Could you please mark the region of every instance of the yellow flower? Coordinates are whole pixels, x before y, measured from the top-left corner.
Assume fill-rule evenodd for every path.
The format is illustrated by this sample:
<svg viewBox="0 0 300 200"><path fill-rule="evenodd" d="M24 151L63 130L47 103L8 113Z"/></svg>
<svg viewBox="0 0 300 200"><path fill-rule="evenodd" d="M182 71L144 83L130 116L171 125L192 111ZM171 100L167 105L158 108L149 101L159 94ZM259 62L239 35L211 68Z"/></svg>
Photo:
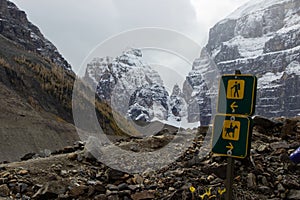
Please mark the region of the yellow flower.
<svg viewBox="0 0 300 200"><path fill-rule="evenodd" d="M218 188L218 192L221 196L225 191L226 193L226 189L225 187L222 191L221 188Z"/></svg>
<svg viewBox="0 0 300 200"><path fill-rule="evenodd" d="M189 187L191 188L189 188L192 193L194 193L196 189L192 186Z"/></svg>

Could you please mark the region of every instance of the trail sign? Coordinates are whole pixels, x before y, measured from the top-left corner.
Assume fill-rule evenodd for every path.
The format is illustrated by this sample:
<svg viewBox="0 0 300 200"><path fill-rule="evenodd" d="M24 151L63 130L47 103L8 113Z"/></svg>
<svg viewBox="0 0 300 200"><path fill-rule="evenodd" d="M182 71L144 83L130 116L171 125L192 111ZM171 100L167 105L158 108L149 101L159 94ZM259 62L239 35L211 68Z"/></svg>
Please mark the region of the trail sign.
<svg viewBox="0 0 300 200"><path fill-rule="evenodd" d="M223 75L221 78L219 88L218 105L217 110L219 113L249 115L253 115L255 108L256 91L257 85L257 77L250 75L243 75L237 74L235 75Z"/></svg>
<svg viewBox="0 0 300 200"><path fill-rule="evenodd" d="M219 114L215 116L214 122L212 144L212 152L219 155L224 156L229 156L237 158L245 158L248 153L250 145L250 140L252 133L252 120L250 117L241 115L231 115Z"/></svg>

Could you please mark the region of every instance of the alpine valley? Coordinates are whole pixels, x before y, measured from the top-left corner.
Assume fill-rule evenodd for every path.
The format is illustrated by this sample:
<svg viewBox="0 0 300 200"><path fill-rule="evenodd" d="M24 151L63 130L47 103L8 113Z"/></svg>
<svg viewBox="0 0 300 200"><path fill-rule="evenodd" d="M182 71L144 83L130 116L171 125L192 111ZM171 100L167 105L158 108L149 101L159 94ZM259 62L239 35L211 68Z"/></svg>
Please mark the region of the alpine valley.
<svg viewBox="0 0 300 200"><path fill-rule="evenodd" d="M211 152L211 122L216 110L218 87L218 78L223 74L232 74L238 69L244 74L255 74L258 78L258 88L256 114L261 116L253 116L253 131L247 145L247 157L243 159L231 159L233 164L233 199L259 200L300 200L300 165L293 154L300 145L300 0L251 0L210 29L208 42L194 62L183 84L174 85L171 89L167 88L159 72L154 70L145 60L141 49L128 49L114 57L96 57L89 60L83 77L78 77L69 64L50 41L44 37L38 27L29 22L25 13L9 0L0 0L0 199L8 200L15 199L26 200L35 199L84 200L88 199L101 200L135 200L158 199L166 200L199 199L225 199L228 177L226 157L217 156ZM239 148L232 140L225 149L235 150ZM85 6L89 2L81 1Z"/></svg>
<svg viewBox="0 0 300 200"><path fill-rule="evenodd" d="M208 43L202 50L200 57L195 59L191 70L186 77L185 83L181 86L175 85L172 94L167 93L160 75L143 60L141 49L132 49L115 58L96 58L89 63L84 77L93 87L97 87L98 96L109 103L125 116L135 121L143 121L148 122L157 120L172 124L176 122L188 122L187 127L195 125L195 122L200 122L203 126L211 123L211 117L215 111L218 83L216 78L223 74L232 74L238 69L244 74L252 74L258 77L258 85L256 114L268 117L281 116L295 116L300 115L300 83L299 79L300 71L300 0L254 0L239 8L210 29Z"/></svg>

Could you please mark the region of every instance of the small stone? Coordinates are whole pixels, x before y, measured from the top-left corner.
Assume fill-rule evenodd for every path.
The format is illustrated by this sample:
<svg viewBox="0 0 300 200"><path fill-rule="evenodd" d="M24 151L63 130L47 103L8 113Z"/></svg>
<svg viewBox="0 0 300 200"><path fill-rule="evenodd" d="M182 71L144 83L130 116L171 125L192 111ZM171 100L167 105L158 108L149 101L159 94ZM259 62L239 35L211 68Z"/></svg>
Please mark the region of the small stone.
<svg viewBox="0 0 300 200"><path fill-rule="evenodd" d="M169 187L168 190L171 191L175 191L175 188L173 187Z"/></svg>
<svg viewBox="0 0 300 200"><path fill-rule="evenodd" d="M0 186L0 195L1 197L5 197L9 196L10 192L10 191L7 185L5 184L1 185Z"/></svg>
<svg viewBox="0 0 300 200"><path fill-rule="evenodd" d="M259 191L264 194L268 194L268 195L272 193L272 191L270 187L266 186L260 186L258 187L258 191Z"/></svg>
<svg viewBox="0 0 300 200"><path fill-rule="evenodd" d="M157 184L155 183L153 184L152 184L146 187L148 191L149 190L155 190L157 188Z"/></svg>
<svg viewBox="0 0 300 200"><path fill-rule="evenodd" d="M144 185L145 183L146 185L151 183L152 182L148 179L145 179L144 181Z"/></svg>
<svg viewBox="0 0 300 200"><path fill-rule="evenodd" d="M278 181L280 182L283 178L283 176L282 175L278 175L277 178Z"/></svg>
<svg viewBox="0 0 300 200"><path fill-rule="evenodd" d="M132 193L131 192L130 190L121 190L123 191L119 191L118 195L122 197L128 196Z"/></svg>
<svg viewBox="0 0 300 200"><path fill-rule="evenodd" d="M8 178L0 178L0 186L2 184L6 184L8 182Z"/></svg>
<svg viewBox="0 0 300 200"><path fill-rule="evenodd" d="M119 200L119 199L118 195L110 195L108 198L108 200Z"/></svg>
<svg viewBox="0 0 300 200"><path fill-rule="evenodd" d="M68 153L67 159L72 160L72 161L76 160L78 156L77 153L70 153L69 155Z"/></svg>
<svg viewBox="0 0 300 200"><path fill-rule="evenodd" d="M100 194L96 196L93 198L96 200L107 200L107 198L105 194Z"/></svg>
<svg viewBox="0 0 300 200"><path fill-rule="evenodd" d="M91 196L95 194L95 188L90 185L88 191L87 196L91 197Z"/></svg>
<svg viewBox="0 0 300 200"><path fill-rule="evenodd" d="M124 177L124 172L119 171L114 169L109 169L111 168L107 169L105 173L109 181L113 181L122 180Z"/></svg>
<svg viewBox="0 0 300 200"><path fill-rule="evenodd" d="M154 199L155 197L153 193L148 191L141 191L143 192L139 192L131 195L131 198L134 200L139 200L150 199Z"/></svg>
<svg viewBox="0 0 300 200"><path fill-rule="evenodd" d="M27 190L28 186L28 185L24 183L20 183L18 184L19 190L22 194L23 193Z"/></svg>
<svg viewBox="0 0 300 200"><path fill-rule="evenodd" d="M100 182L96 183L94 187L97 192L102 193L104 194L106 191L106 189L104 185Z"/></svg>
<svg viewBox="0 0 300 200"><path fill-rule="evenodd" d="M262 144L258 146L257 151L260 153L264 152L267 148L267 146L268 145Z"/></svg>
<svg viewBox="0 0 300 200"><path fill-rule="evenodd" d="M264 175L262 178L262 183L264 186L268 186L269 184L269 183L266 177Z"/></svg>
<svg viewBox="0 0 300 200"><path fill-rule="evenodd" d="M287 197L287 199L292 200L299 200L300 194L300 190L292 189L291 189L288 194Z"/></svg>
<svg viewBox="0 0 300 200"><path fill-rule="evenodd" d="M26 175L30 172L28 170L22 169L24 170L20 170L18 173L18 175L24 176L22 175Z"/></svg>
<svg viewBox="0 0 300 200"><path fill-rule="evenodd" d="M29 153L25 154L23 157L19 158L22 160L20 161L25 161L33 158L36 154L37 153Z"/></svg>
<svg viewBox="0 0 300 200"><path fill-rule="evenodd" d="M285 149L289 148L289 146L286 141L278 141L280 142L275 142L270 144L270 147L274 150L285 148Z"/></svg>
<svg viewBox="0 0 300 200"><path fill-rule="evenodd" d="M212 175L209 175L207 178L208 181L210 182L214 180L216 178Z"/></svg>
<svg viewBox="0 0 300 200"><path fill-rule="evenodd" d="M66 191L66 189L63 183L59 181L52 181L48 182L37 191L33 196L34 199L57 199L58 196L64 194Z"/></svg>
<svg viewBox="0 0 300 200"><path fill-rule="evenodd" d="M4 178L5 178L9 176L10 174L10 172L4 172L4 173L0 175Z"/></svg>
<svg viewBox="0 0 300 200"><path fill-rule="evenodd" d="M108 184L106 187L108 190L113 191L118 190L118 187L112 184Z"/></svg>
<svg viewBox="0 0 300 200"><path fill-rule="evenodd" d="M67 146L63 148L63 153L69 153L74 152L74 147L70 146Z"/></svg>
<svg viewBox="0 0 300 200"><path fill-rule="evenodd" d="M285 199L286 195L285 193L281 193L280 195L281 199Z"/></svg>
<svg viewBox="0 0 300 200"><path fill-rule="evenodd" d="M107 198L105 194L101 194L96 196L93 198L96 200L107 200Z"/></svg>
<svg viewBox="0 0 300 200"><path fill-rule="evenodd" d="M142 176L141 176L137 174L136 173L132 179L133 183L136 184L143 184L143 180L144 181Z"/></svg>
<svg viewBox="0 0 300 200"><path fill-rule="evenodd" d="M16 198L19 198L17 199L21 198L21 194L19 193L17 193L16 196Z"/></svg>
<svg viewBox="0 0 300 200"><path fill-rule="evenodd" d="M256 185L256 178L255 174L251 173L249 173L247 177L247 187L254 188Z"/></svg>
<svg viewBox="0 0 300 200"><path fill-rule="evenodd" d="M124 190L128 189L128 185L126 183L122 183L118 185L118 190Z"/></svg>
<svg viewBox="0 0 300 200"><path fill-rule="evenodd" d="M135 191L140 187L137 185L129 185L128 187L131 191Z"/></svg>
<svg viewBox="0 0 300 200"><path fill-rule="evenodd" d="M88 187L84 185L79 185L81 186L76 186L71 189L70 192L70 196L73 197L77 197L84 194L86 192L84 191L88 189Z"/></svg>
<svg viewBox="0 0 300 200"><path fill-rule="evenodd" d="M281 193L285 192L285 189L281 183L280 182L277 186L277 190Z"/></svg>
<svg viewBox="0 0 300 200"><path fill-rule="evenodd" d="M82 162L83 160L83 156L80 154L77 155L77 160L78 162Z"/></svg>
<svg viewBox="0 0 300 200"><path fill-rule="evenodd" d="M68 175L68 174L67 170L61 170L60 175L64 177Z"/></svg>
<svg viewBox="0 0 300 200"><path fill-rule="evenodd" d="M96 185L97 182L92 180L90 180L86 182L88 183L86 184L91 185Z"/></svg>
<svg viewBox="0 0 300 200"><path fill-rule="evenodd" d="M40 152L40 156L43 157L49 157L51 154L52 153L51 150L47 149L44 149L44 150Z"/></svg>

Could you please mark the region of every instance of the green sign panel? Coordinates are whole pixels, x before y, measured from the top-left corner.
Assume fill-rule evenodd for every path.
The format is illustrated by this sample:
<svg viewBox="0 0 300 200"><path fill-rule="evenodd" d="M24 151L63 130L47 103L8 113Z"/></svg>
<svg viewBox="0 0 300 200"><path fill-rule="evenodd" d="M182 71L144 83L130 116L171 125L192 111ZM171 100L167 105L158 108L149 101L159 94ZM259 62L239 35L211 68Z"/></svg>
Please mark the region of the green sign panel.
<svg viewBox="0 0 300 200"><path fill-rule="evenodd" d="M251 137L252 133L252 120L250 117L241 115L226 115L219 114L215 116L213 129L212 142L212 152L221 156L229 156L237 158L245 158L247 155L249 150Z"/></svg>
<svg viewBox="0 0 300 200"><path fill-rule="evenodd" d="M242 75L238 74L236 75L223 75L220 81L219 91L218 106L217 110L219 113L249 115L253 115L255 108L256 91L257 85L257 77L250 75Z"/></svg>

